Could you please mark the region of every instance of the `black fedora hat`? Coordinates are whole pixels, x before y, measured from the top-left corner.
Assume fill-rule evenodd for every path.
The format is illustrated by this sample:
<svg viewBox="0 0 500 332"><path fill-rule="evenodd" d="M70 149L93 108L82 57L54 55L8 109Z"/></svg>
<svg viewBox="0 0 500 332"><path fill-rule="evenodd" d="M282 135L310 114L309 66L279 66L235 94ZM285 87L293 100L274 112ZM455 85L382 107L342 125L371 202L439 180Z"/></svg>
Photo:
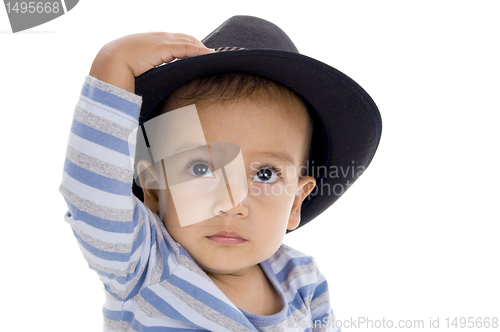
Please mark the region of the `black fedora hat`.
<svg viewBox="0 0 500 332"><path fill-rule="evenodd" d="M312 220L337 200L370 164L379 143L382 126L380 113L370 96L352 79L329 65L299 53L292 41L279 27L268 21L250 16L233 16L202 40L207 47L216 49L215 53L174 61L151 70L136 78L135 93L143 97L143 101L139 122L143 124L156 106L167 96L177 88L195 79L206 76L229 73L240 73L260 76L281 83L302 96L308 105L309 111L313 119L313 136L311 144L311 154L308 163L309 174L316 179L316 188L302 203L300 227ZM139 198L143 199L142 190L134 183L133 193Z"/></svg>

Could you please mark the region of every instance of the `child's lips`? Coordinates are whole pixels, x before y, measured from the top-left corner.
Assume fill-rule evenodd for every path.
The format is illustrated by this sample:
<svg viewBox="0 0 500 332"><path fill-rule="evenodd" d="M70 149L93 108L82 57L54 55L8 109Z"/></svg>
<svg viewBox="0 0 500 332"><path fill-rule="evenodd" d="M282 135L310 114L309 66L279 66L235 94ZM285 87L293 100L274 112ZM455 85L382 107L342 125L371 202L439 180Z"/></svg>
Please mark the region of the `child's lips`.
<svg viewBox="0 0 500 332"><path fill-rule="evenodd" d="M210 236L207 236L208 239L219 244L237 244L246 242L247 240L243 238L238 234L233 232L220 232Z"/></svg>

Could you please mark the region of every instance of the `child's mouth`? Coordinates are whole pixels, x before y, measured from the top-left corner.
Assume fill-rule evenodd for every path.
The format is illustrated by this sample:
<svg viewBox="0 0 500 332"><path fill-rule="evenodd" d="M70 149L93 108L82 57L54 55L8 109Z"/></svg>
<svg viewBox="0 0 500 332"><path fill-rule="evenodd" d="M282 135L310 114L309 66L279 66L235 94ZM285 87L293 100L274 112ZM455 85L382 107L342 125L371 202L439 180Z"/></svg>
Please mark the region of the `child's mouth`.
<svg viewBox="0 0 500 332"><path fill-rule="evenodd" d="M207 238L219 244L229 244L229 245L233 244L237 244L246 242L247 240L243 238L236 233L230 232L219 232L219 233L209 236L207 236Z"/></svg>

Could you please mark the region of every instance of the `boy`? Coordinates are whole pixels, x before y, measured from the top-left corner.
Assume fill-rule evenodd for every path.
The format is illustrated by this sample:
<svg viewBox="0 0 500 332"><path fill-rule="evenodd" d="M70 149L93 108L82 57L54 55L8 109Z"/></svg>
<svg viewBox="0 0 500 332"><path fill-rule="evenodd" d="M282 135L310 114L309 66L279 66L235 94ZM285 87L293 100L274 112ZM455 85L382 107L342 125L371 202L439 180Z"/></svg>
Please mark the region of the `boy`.
<svg viewBox="0 0 500 332"><path fill-rule="evenodd" d="M336 331L333 314L330 308L327 283L312 258L282 244L284 234L306 223L332 203L340 195L323 193L311 196L316 184L348 185L356 176L330 180L325 171L312 176L300 172L310 159L325 167L334 165L329 156L337 157L336 165L367 166L377 146L380 134L380 121L374 104L360 87L332 68L299 54L287 36L273 24L253 17L237 16L227 21L201 42L187 35L159 33L130 35L107 44L97 55L83 89L71 131L61 190L70 208L65 218L71 225L86 259L105 284L107 299L103 309L106 331L210 330L215 331ZM326 100L336 104L337 115L324 111ZM143 192L133 182L134 171L129 158L136 159L137 179ZM204 45L239 48L216 52ZM335 86L329 80L348 81L348 86ZM329 143L337 137L335 149ZM327 145L317 143L321 140L329 140ZM327 91L336 98L324 97ZM353 119L359 124L347 123Z"/></svg>

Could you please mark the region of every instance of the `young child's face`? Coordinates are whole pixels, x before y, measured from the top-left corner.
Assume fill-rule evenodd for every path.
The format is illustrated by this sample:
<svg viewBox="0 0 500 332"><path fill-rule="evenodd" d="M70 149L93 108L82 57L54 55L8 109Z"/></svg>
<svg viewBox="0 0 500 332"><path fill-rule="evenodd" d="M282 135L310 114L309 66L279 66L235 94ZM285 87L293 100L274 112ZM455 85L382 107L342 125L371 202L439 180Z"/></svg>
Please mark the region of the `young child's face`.
<svg viewBox="0 0 500 332"><path fill-rule="evenodd" d="M167 184L167 189L156 190L144 189L146 205L154 212L159 214L173 239L185 248L203 270L213 273L236 273L267 259L277 250L282 242L287 229L294 229L299 225L301 203L314 187L315 181L313 177L300 177L299 173L309 146L308 123L305 107L301 104L287 100L271 101L260 98L249 98L237 101L196 106L206 142L230 142L238 145L241 149L248 186L248 193L241 203L229 209L221 210L212 218L185 226L179 220L171 191ZM190 175L195 175L191 168Z"/></svg>

